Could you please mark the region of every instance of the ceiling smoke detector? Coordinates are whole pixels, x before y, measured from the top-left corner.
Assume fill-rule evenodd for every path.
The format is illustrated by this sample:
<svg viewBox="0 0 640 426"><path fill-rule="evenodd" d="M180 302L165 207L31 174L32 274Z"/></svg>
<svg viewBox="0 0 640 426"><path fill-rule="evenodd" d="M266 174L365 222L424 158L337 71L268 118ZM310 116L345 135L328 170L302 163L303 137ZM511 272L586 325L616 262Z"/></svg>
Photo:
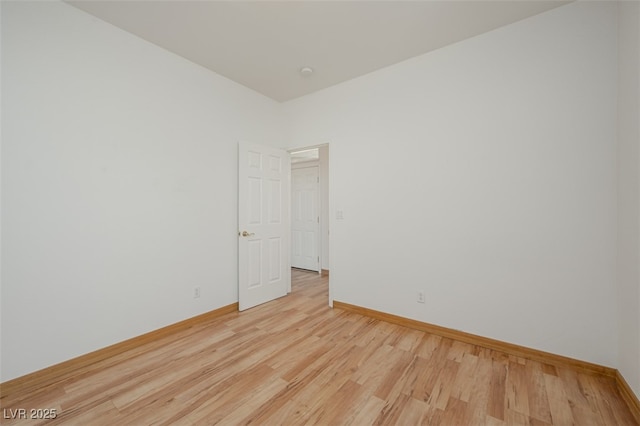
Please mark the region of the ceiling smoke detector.
<svg viewBox="0 0 640 426"><path fill-rule="evenodd" d="M300 68L299 72L301 76L306 77L310 76L314 71L311 67L304 67Z"/></svg>

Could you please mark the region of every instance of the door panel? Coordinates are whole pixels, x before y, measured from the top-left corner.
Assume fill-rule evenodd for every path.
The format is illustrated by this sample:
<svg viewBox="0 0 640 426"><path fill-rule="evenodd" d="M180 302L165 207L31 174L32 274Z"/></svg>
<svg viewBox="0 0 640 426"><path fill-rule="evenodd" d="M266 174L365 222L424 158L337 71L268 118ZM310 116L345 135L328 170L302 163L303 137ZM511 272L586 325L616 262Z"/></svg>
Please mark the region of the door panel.
<svg viewBox="0 0 640 426"><path fill-rule="evenodd" d="M285 295L290 288L290 241L290 197L289 193L290 183L290 158L287 152L269 147L242 143L239 146L239 204L238 208L239 240L239 309L243 310Z"/></svg>
<svg viewBox="0 0 640 426"><path fill-rule="evenodd" d="M270 246L269 249L270 257L269 274L269 278L270 282L274 282L281 279L282 266L281 263L282 260L281 255L281 238L270 238L269 241Z"/></svg>
<svg viewBox="0 0 640 426"><path fill-rule="evenodd" d="M300 168L292 170L292 256L291 263L293 267L319 271L320 267L319 258L319 208L318 203L319 197L318 166Z"/></svg>

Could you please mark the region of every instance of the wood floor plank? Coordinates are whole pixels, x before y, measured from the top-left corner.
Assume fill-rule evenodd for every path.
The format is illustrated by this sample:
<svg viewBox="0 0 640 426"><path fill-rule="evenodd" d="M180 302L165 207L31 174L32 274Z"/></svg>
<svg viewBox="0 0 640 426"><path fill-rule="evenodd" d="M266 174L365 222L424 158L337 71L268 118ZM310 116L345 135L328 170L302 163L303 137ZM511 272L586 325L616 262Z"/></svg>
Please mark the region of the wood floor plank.
<svg viewBox="0 0 640 426"><path fill-rule="evenodd" d="M406 373L407 375L403 383L400 391L408 396L412 397L423 402L428 401L428 396L425 397L424 393L418 392L421 388L419 384L425 377L432 373L431 372L428 360L416 354L412 360L412 364Z"/></svg>
<svg viewBox="0 0 640 426"><path fill-rule="evenodd" d="M459 368L452 388L451 397L467 402L470 400L471 392L475 379L475 372L478 361L478 357L469 353L465 353L461 359Z"/></svg>
<svg viewBox="0 0 640 426"><path fill-rule="evenodd" d="M244 398L240 402L239 407L233 410L219 421L222 424L229 424L233 425L240 424L248 424L255 415L256 410L287 386L287 382L276 376L273 380L266 382L261 386L255 388ZM212 424L208 421L203 424Z"/></svg>
<svg viewBox="0 0 640 426"><path fill-rule="evenodd" d="M385 401L374 396L370 396L361 406L354 406L354 414L352 418L345 419L344 424L357 426L362 425L373 425L380 414L386 405Z"/></svg>
<svg viewBox="0 0 640 426"><path fill-rule="evenodd" d="M476 368L472 379L473 383L471 387L469 400L468 401L471 412L470 418L475 419L485 419L488 411L491 388L491 382L493 370L492 360L481 353L478 357Z"/></svg>
<svg viewBox="0 0 640 426"><path fill-rule="evenodd" d="M374 422L374 424L383 425L393 425L398 424L398 420L402 414L408 402L411 398L403 394L399 394L395 399L391 400L387 400L387 402Z"/></svg>
<svg viewBox="0 0 640 426"><path fill-rule="evenodd" d="M351 380L347 380L338 390L321 403L313 406L311 414L307 420L312 424L343 424L348 418L353 405L358 405L363 403L363 386Z"/></svg>
<svg viewBox="0 0 640 426"><path fill-rule="evenodd" d="M100 422L105 418L120 418L119 412L112 402L113 401L107 400L99 404L90 408L91 409L85 408L76 415L67 417L65 419L65 415L71 414L69 410L62 411L62 415L55 421L47 424L63 424L67 422L67 420L79 425L84 424L88 425Z"/></svg>
<svg viewBox="0 0 640 426"><path fill-rule="evenodd" d="M529 362L526 366L526 381L528 390L529 406L529 411L531 417L546 423L549 424L552 422L550 409L545 385L543 365L539 363Z"/></svg>
<svg viewBox="0 0 640 426"><path fill-rule="evenodd" d="M415 353L419 356L426 359L430 359L433 355L435 351L439 348L443 339L441 336L433 335L434 334L423 333L423 336L421 340L420 344L416 349Z"/></svg>
<svg viewBox="0 0 640 426"><path fill-rule="evenodd" d="M507 424L502 420L497 419L491 416L486 416L483 423L486 426L503 426Z"/></svg>
<svg viewBox="0 0 640 426"><path fill-rule="evenodd" d="M625 404L613 379L608 377L600 376L593 376L589 379L594 383L593 391L596 396L595 401L595 410L603 419L606 424L634 424L635 420L627 405Z"/></svg>
<svg viewBox="0 0 640 426"><path fill-rule="evenodd" d="M562 379L558 377L545 374L544 378L546 387L553 425L568 425L575 424L570 404L562 382Z"/></svg>
<svg viewBox="0 0 640 426"><path fill-rule="evenodd" d="M417 400L413 398L408 398L403 410L397 420L397 425L420 425L423 421L429 411L428 406L425 402Z"/></svg>
<svg viewBox="0 0 640 426"><path fill-rule="evenodd" d="M518 411L513 410L508 407L505 412L505 424L512 426L529 426L529 420L528 416Z"/></svg>
<svg viewBox="0 0 640 426"><path fill-rule="evenodd" d="M440 374L448 360L447 358L447 354L453 343L451 339L442 338L439 345L433 352L432 356L427 359L429 364L424 374L421 375L416 382L416 387L413 397L420 400L427 401L431 400L437 382L438 382Z"/></svg>
<svg viewBox="0 0 640 426"><path fill-rule="evenodd" d="M507 363L496 360L492 360L492 369L493 373L491 379L489 400L488 401L488 413L492 418L503 421L505 420L506 383L507 371Z"/></svg>
<svg viewBox="0 0 640 426"><path fill-rule="evenodd" d="M253 394L251 391L255 389L256 385L264 388L268 388L272 381L277 379L274 370L263 364L259 364L254 367L230 379L225 384L214 391L210 392L206 400L200 400L195 409L190 411L186 417L194 424L215 424L235 410L240 408L242 404L249 396Z"/></svg>
<svg viewBox="0 0 640 426"><path fill-rule="evenodd" d="M526 371L525 366L516 360L511 360L508 366L506 392L506 408L515 412L520 413L527 417L530 415L529 405L528 387L526 380Z"/></svg>
<svg viewBox="0 0 640 426"><path fill-rule="evenodd" d="M448 425L467 425L472 423L472 419L470 417L470 411L468 408L468 403L459 399L450 397L445 409L443 412L441 420L441 424Z"/></svg>
<svg viewBox="0 0 640 426"><path fill-rule="evenodd" d="M402 378L406 371L411 366L414 355L400 350L394 349L389 357L387 358L384 366L385 376L376 390L375 396L386 400L397 397L400 392ZM391 392L395 389L395 392Z"/></svg>
<svg viewBox="0 0 640 426"><path fill-rule="evenodd" d="M441 410L445 410L449 402L449 398L452 391L452 386L458 371L459 363L448 358L443 368L440 372L432 393L427 403Z"/></svg>
<svg viewBox="0 0 640 426"><path fill-rule="evenodd" d="M522 424L537 426L580 424L591 425L636 425L612 378L533 361L345 311L328 307L328 278L315 273L293 270L291 295L245 311L228 313L192 326L81 369L45 387L20 394L8 394L0 400L3 412L34 408L55 408L58 418L48 422L10 418L2 419L5 425L143 425L251 424L262 425L450 425L471 424L497 426Z"/></svg>

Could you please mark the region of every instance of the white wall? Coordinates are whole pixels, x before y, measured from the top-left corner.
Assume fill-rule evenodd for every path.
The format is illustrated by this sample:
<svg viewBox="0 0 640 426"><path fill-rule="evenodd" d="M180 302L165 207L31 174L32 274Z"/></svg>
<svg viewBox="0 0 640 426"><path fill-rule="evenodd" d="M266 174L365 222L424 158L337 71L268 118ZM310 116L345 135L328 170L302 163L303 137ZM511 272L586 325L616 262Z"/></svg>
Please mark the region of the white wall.
<svg viewBox="0 0 640 426"><path fill-rule="evenodd" d="M619 33L618 102L618 252L619 310L619 355L618 368L638 396L640 396L640 104L640 2L618 2Z"/></svg>
<svg viewBox="0 0 640 426"><path fill-rule="evenodd" d="M617 365L616 274L616 4L574 3L285 104L292 148L331 140L331 277L333 297L337 300L609 366ZM427 304L416 304L416 292L426 290ZM343 221L334 220L336 209L345 212Z"/></svg>
<svg viewBox="0 0 640 426"><path fill-rule="evenodd" d="M60 2L2 2L2 318L2 382L10 379L237 301L237 139L279 145L283 139L281 105ZM193 299L193 288L200 285L202 298Z"/></svg>

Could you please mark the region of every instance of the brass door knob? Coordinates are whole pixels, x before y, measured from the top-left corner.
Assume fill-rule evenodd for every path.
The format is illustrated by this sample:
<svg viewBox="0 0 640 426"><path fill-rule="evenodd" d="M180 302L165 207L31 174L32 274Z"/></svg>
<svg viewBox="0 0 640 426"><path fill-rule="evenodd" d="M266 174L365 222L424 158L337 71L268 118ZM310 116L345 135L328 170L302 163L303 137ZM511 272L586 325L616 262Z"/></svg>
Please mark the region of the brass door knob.
<svg viewBox="0 0 640 426"><path fill-rule="evenodd" d="M254 233L250 233L246 231L242 231L242 233L240 235L244 237L254 236L256 234Z"/></svg>

